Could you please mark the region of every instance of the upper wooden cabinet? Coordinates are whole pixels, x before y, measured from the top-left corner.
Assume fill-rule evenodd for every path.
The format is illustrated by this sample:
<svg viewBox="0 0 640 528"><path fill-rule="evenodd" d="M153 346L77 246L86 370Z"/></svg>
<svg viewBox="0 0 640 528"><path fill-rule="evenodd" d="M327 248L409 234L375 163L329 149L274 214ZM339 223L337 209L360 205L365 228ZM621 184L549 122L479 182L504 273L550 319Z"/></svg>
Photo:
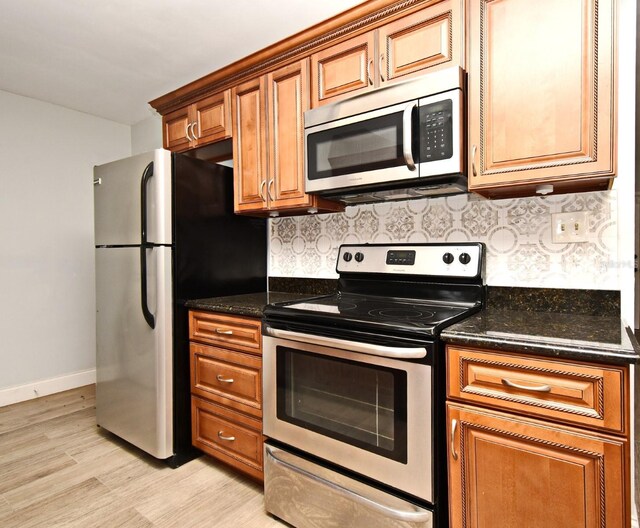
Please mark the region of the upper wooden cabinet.
<svg viewBox="0 0 640 528"><path fill-rule="evenodd" d="M462 0L443 0L378 28L315 53L311 56L312 72L312 106L314 107L358 94L383 85L453 64L463 65L463 54L464 46L462 26L463 6Z"/></svg>
<svg viewBox="0 0 640 528"><path fill-rule="evenodd" d="M342 209L342 205L304 193L304 137L303 114L309 107L308 60L302 60L235 87L232 91L232 111L234 164L235 172L235 212L276 216L283 212L290 213L308 210L319 211L333 211Z"/></svg>
<svg viewBox="0 0 640 528"><path fill-rule="evenodd" d="M230 89L221 93L213 95L163 116L163 142L165 148L177 152L197 147L231 137L231 118Z"/></svg>
<svg viewBox="0 0 640 528"><path fill-rule="evenodd" d="M546 0L535 2L528 0L471 0L469 12L469 173L469 188L488 197L527 195L545 192L543 185L553 185L553 192L607 189L615 172L615 110L614 9L613 0Z"/></svg>

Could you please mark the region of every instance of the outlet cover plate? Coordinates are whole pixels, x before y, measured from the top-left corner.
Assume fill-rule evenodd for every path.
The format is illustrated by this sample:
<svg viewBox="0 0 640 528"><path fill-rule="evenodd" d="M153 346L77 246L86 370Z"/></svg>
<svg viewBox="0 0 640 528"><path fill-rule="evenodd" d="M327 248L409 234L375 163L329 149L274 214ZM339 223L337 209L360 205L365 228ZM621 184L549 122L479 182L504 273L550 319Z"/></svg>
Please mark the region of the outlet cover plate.
<svg viewBox="0 0 640 528"><path fill-rule="evenodd" d="M552 243L567 243L584 242L588 241L588 211L579 211L577 212L555 213L551 215Z"/></svg>

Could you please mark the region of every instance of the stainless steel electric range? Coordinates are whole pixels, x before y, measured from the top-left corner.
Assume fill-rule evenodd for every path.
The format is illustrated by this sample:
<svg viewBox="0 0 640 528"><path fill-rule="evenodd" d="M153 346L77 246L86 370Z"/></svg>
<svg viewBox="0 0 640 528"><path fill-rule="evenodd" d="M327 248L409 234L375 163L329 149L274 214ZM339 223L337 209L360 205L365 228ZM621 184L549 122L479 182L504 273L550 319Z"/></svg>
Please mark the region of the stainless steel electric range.
<svg viewBox="0 0 640 528"><path fill-rule="evenodd" d="M451 244L342 245L339 250L337 268L340 277L336 294L266 306L263 330L264 435L269 438L265 445L265 502L267 511L298 527L358 526L441 527L448 526L447 509L444 347L438 339L442 329L481 309L485 298L484 273L484 246L479 243Z"/></svg>

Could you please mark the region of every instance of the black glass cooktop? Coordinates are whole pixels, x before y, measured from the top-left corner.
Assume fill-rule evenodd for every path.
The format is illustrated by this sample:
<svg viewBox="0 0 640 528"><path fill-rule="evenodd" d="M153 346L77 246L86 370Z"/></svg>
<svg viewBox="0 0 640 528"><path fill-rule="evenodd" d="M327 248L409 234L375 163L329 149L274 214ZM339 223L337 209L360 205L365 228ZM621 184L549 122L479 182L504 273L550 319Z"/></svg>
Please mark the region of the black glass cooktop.
<svg viewBox="0 0 640 528"><path fill-rule="evenodd" d="M368 295L338 293L337 294L280 304L279 309L280 313L286 312L289 317L303 316L317 324L348 326L348 325L394 328L403 332L415 332L432 334L472 311L473 307L466 303L455 304L413 299L404 299L389 297L380 297Z"/></svg>

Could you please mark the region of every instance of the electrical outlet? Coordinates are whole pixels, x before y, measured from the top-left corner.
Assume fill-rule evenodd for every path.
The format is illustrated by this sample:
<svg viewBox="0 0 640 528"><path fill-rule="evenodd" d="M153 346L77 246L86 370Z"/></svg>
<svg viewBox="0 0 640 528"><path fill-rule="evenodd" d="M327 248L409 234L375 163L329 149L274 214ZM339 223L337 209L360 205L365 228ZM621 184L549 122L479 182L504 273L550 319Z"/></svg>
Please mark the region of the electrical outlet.
<svg viewBox="0 0 640 528"><path fill-rule="evenodd" d="M552 243L560 243L583 242L588 240L588 211L577 211L579 212L556 213L552 214Z"/></svg>

